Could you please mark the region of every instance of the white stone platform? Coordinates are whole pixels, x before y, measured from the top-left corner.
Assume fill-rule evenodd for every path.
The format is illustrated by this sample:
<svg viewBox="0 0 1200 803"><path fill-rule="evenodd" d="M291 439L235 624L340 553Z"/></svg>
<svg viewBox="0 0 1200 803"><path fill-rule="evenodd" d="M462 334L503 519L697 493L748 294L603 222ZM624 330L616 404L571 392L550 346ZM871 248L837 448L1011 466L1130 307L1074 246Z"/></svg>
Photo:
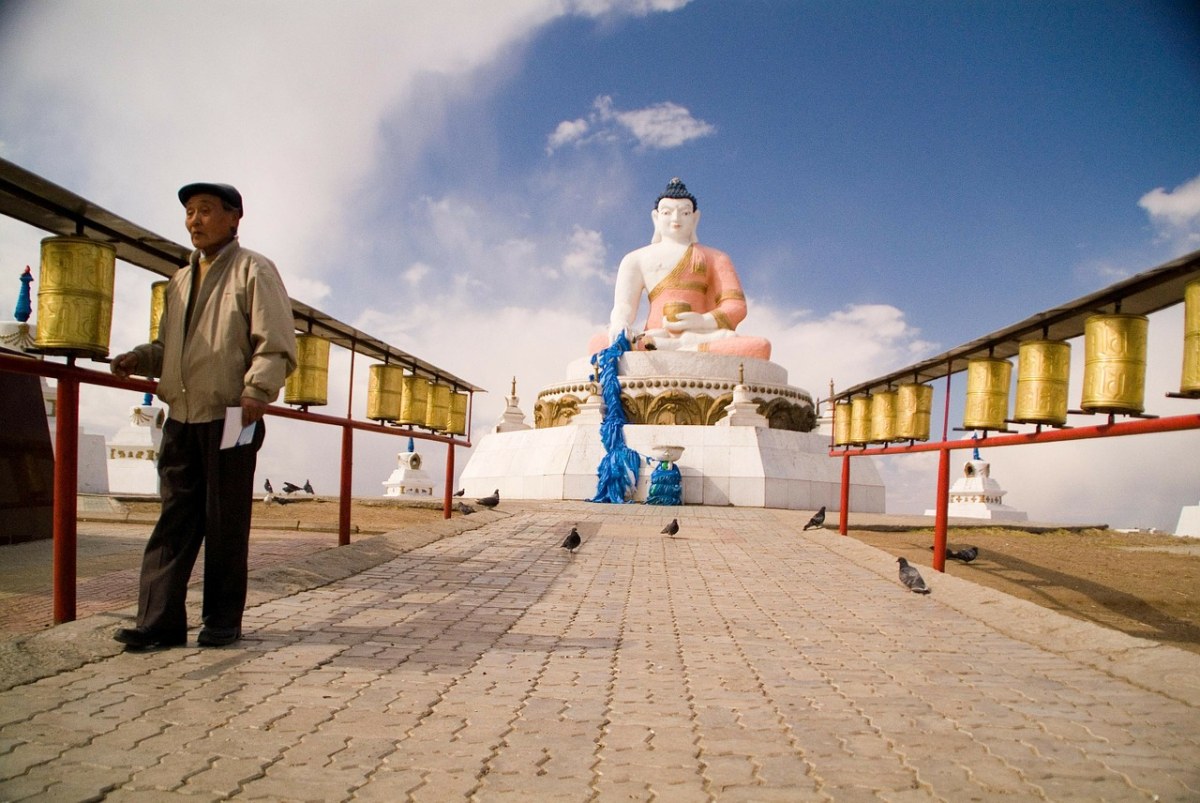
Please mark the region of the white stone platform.
<svg viewBox="0 0 1200 803"><path fill-rule="evenodd" d="M625 425L625 442L644 456L652 454L656 445L681 445L685 449L677 464L683 477L683 502L687 504L815 510L823 505L832 511L840 509L841 459L828 457L829 436L746 426ZM597 469L605 453L596 421L587 421L574 425L491 433L479 440L459 480L468 497L484 496L499 488L502 499L585 500L596 495ZM850 508L857 512L883 513L885 509L885 488L871 459L857 459L852 466ZM645 501L651 467L643 464L636 500Z"/></svg>
<svg viewBox="0 0 1200 803"><path fill-rule="evenodd" d="M963 475L950 486L947 513L949 517L985 519L1000 521L1028 521L1027 512L1006 505L1001 500L1007 493L990 474L990 463L973 458L964 464ZM936 515L936 510L925 510L925 515L930 516Z"/></svg>

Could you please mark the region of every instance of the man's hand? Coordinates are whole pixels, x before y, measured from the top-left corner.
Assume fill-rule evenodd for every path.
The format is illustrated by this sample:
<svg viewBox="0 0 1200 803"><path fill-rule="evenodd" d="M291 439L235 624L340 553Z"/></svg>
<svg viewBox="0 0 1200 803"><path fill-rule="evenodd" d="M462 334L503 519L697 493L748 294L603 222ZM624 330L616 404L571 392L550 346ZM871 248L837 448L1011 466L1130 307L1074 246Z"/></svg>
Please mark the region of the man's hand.
<svg viewBox="0 0 1200 803"><path fill-rule="evenodd" d="M114 357L110 364L111 373L120 378L124 379L128 377L137 370L139 361L135 352L125 352Z"/></svg>
<svg viewBox="0 0 1200 803"><path fill-rule="evenodd" d="M242 426L245 427L262 419L268 407L268 403L249 397L241 396Z"/></svg>

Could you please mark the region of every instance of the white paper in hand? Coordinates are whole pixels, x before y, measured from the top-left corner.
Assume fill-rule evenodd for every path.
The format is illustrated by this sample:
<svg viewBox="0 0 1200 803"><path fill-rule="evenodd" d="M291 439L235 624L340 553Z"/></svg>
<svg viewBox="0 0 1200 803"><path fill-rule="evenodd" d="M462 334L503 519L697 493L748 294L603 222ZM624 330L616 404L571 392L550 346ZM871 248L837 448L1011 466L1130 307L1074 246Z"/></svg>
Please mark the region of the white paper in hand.
<svg viewBox="0 0 1200 803"><path fill-rule="evenodd" d="M257 422L253 422L245 427L241 427L241 420L242 410L240 406L227 408L220 448L225 449L248 444L252 441L254 435Z"/></svg>

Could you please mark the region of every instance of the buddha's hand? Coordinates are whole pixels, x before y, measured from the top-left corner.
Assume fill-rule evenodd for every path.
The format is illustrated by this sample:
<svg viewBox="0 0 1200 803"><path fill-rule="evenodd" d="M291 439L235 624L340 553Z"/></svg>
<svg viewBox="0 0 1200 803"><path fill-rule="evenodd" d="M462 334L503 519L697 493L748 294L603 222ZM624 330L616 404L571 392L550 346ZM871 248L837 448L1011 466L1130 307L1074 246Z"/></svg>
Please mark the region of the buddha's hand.
<svg viewBox="0 0 1200 803"><path fill-rule="evenodd" d="M676 315L677 321L664 321L664 327L670 332L677 335L687 332L694 332L698 333L714 331L719 327L715 319L711 314L692 312L681 312Z"/></svg>

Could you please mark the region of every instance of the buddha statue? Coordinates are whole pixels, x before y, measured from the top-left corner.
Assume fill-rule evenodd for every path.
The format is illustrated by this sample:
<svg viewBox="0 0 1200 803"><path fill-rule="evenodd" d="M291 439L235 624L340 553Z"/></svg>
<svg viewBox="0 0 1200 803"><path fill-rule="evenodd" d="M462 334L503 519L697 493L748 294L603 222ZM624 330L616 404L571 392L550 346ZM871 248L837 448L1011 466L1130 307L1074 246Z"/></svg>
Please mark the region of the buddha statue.
<svg viewBox="0 0 1200 803"><path fill-rule="evenodd" d="M589 343L590 354L609 346L623 331L635 349L709 352L770 360L771 345L766 339L738 334L735 327L746 317L747 305L733 262L725 253L697 242L696 231L700 215L696 200L679 178L673 178L657 200L651 215L655 230L651 243L626 254L619 264L608 335L598 334ZM644 329L636 333L632 327L643 293L649 297L649 310Z"/></svg>

